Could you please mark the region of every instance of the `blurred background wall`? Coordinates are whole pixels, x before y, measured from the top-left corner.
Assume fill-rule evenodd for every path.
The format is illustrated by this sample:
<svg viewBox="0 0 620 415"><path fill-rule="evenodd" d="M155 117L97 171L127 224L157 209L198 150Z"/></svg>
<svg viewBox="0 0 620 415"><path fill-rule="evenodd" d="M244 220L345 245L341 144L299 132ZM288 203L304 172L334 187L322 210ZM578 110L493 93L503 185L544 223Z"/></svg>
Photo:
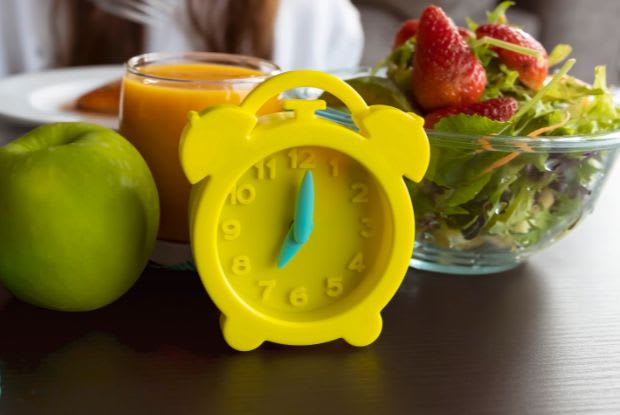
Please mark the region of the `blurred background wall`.
<svg viewBox="0 0 620 415"><path fill-rule="evenodd" d="M594 65L606 64L609 84L620 84L620 0L522 0L508 10L507 15L510 22L518 25L541 41L549 53L557 43L569 43L573 48L573 55L578 61L570 73L588 82L592 82ZM442 7L459 25L465 25L465 18L469 16L479 23L485 20L485 11L493 9L498 2L491 0L436 0L431 2L418 0L354 0L361 13L366 41L362 65L372 65L382 58L391 47L394 33L404 19L419 17L421 10L430 2Z"/></svg>

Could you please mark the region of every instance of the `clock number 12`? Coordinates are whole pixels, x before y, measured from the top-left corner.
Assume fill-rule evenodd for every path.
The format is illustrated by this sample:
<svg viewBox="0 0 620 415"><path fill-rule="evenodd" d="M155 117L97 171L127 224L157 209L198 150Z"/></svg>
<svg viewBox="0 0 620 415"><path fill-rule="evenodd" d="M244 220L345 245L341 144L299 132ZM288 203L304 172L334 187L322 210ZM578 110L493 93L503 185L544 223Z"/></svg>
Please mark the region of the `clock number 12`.
<svg viewBox="0 0 620 415"><path fill-rule="evenodd" d="M309 150L301 150L294 148L288 153L291 163L291 168L296 169L298 168L303 169L314 169L316 166L315 157L314 153Z"/></svg>

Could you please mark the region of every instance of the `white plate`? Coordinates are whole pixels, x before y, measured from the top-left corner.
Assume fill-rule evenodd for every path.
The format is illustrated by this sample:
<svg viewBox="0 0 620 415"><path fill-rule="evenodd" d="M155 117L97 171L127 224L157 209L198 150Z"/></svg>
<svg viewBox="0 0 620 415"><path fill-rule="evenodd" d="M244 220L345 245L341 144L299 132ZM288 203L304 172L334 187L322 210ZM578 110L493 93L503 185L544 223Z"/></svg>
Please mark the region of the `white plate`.
<svg viewBox="0 0 620 415"><path fill-rule="evenodd" d="M52 122L71 121L89 122L111 128L118 128L118 118L114 116L98 115L74 111L67 108L81 95L108 82L123 77L123 65L98 66L80 67L51 70L40 72L23 74L0 79L0 115L17 122L28 125L39 125Z"/></svg>

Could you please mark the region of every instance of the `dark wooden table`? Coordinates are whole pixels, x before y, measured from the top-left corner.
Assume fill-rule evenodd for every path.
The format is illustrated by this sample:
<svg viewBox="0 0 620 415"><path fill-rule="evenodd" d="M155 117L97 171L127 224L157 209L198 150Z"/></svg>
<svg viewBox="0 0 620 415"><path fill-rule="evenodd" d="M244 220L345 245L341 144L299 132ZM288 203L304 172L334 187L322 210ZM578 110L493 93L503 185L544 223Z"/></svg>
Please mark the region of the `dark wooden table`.
<svg viewBox="0 0 620 415"><path fill-rule="evenodd" d="M147 270L134 288L117 303L94 312L75 314L46 311L21 303L0 288L0 414L272 414L375 414L398 413L429 414L620 414L620 191L620 167L616 166L596 209L571 235L511 272L487 276L452 276L410 271L398 294L384 311L384 332L376 343L360 350L339 342L300 348L266 344L255 352L241 353L229 349L220 336L217 312L194 273ZM0 123L0 143L19 135L23 130Z"/></svg>

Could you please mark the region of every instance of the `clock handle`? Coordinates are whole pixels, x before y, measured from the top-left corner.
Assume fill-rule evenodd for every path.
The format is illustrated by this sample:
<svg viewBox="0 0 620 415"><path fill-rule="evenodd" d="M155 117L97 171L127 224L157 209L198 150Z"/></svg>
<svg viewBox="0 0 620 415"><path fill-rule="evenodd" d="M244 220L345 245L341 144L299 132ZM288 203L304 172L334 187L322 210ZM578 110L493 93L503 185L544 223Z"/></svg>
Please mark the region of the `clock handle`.
<svg viewBox="0 0 620 415"><path fill-rule="evenodd" d="M363 114L368 110L368 106L360 94L348 84L336 76L318 71L310 70L294 70L296 71L285 72L268 79L259 85L249 93L240 106L249 113L256 114L259 109L270 99L285 91L296 88L305 87L319 88L328 92L338 98L347 106L351 113L353 120L357 120L359 115Z"/></svg>

